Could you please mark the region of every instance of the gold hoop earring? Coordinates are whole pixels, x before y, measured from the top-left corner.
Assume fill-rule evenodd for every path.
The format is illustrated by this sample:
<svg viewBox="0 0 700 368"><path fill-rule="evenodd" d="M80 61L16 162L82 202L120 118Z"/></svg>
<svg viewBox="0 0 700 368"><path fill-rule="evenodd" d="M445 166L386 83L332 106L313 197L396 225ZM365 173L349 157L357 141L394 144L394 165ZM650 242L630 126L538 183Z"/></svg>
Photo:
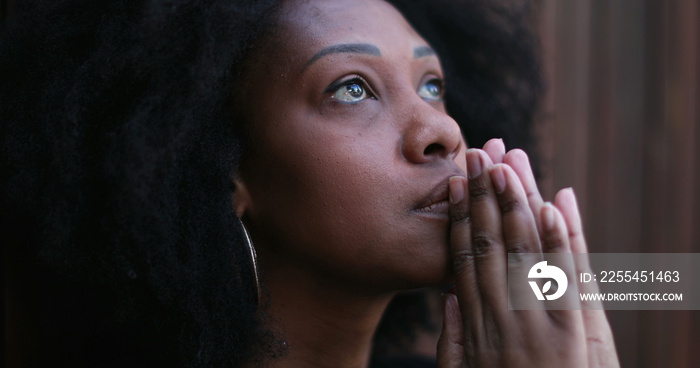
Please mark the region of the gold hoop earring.
<svg viewBox="0 0 700 368"><path fill-rule="evenodd" d="M249 234L242 220L238 218L243 233L245 238L246 245L248 248L251 259L253 270L253 274L255 282L256 288L256 303L259 303L261 298L261 288L259 274L258 270L257 255L253 244Z"/></svg>

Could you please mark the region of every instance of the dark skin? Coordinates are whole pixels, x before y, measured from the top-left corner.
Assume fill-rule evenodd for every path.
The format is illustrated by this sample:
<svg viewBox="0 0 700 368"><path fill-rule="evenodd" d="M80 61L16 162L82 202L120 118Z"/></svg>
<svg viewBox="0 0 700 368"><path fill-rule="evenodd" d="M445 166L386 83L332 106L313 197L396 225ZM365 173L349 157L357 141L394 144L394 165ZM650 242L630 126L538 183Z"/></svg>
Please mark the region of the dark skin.
<svg viewBox="0 0 700 368"><path fill-rule="evenodd" d="M504 302L486 290L501 290L505 279L505 254L514 239L534 253L560 243L558 250L586 252L572 192L560 191L554 205L543 205L523 151L506 152L500 139L491 141L482 150L467 149L456 122L447 115L442 98L442 71L437 56L396 10L381 0L287 2L280 18L279 37L273 37L255 57L242 98L251 124L252 148L236 177L235 210L249 229L259 257L274 323L289 345L289 355L270 364L281 367L366 367L370 353L372 336L387 304L396 291L446 283L456 277L458 295L445 298L446 317L437 356L441 367L458 367L470 362L482 366L610 366L616 360L605 315L566 311L554 319L567 322L559 325L536 313L499 312ZM486 234L494 241L487 258L470 258L474 234ZM464 341L490 341L483 331L509 331L498 335L498 348L482 342L466 349ZM467 167L473 170L479 157L483 173L466 179ZM503 213L502 204L518 202L517 210ZM555 219L553 226L538 226L537 218ZM540 335L544 327L534 328L532 321L542 322L552 335ZM603 344L587 344L587 338L599 339Z"/></svg>

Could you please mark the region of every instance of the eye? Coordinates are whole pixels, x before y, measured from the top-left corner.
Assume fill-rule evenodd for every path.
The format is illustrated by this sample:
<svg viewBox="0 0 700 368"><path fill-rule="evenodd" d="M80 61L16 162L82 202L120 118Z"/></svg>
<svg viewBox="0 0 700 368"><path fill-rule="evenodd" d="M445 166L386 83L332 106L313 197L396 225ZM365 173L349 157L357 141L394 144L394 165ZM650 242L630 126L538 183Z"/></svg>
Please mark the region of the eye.
<svg viewBox="0 0 700 368"><path fill-rule="evenodd" d="M369 98L374 98L369 89L366 82L361 77L355 77L348 80L341 81L334 83L326 89L326 93L332 93L332 99L338 102L352 104L357 103Z"/></svg>
<svg viewBox="0 0 700 368"><path fill-rule="evenodd" d="M417 91L419 96L427 100L431 100L438 101L442 100L443 94L443 81L438 78L432 78L421 85Z"/></svg>

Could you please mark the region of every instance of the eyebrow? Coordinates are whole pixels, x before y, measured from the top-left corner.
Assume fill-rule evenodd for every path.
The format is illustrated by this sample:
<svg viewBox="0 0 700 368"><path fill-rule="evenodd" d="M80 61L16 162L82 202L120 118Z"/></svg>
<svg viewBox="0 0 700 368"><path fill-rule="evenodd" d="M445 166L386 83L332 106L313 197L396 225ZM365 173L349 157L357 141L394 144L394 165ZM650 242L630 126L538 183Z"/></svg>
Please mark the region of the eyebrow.
<svg viewBox="0 0 700 368"><path fill-rule="evenodd" d="M340 44L327 47L316 53L304 66L303 70L305 70L321 58L331 54L344 53L354 53L365 54L375 56L381 56L381 52L378 47L370 44ZM419 46L413 49L413 54L414 58L419 58L429 56L437 55L434 49L428 46Z"/></svg>
<svg viewBox="0 0 700 368"><path fill-rule="evenodd" d="M428 46L419 46L415 48L414 47L413 54L414 58L419 58L429 56L437 55L435 51L435 50Z"/></svg>
<svg viewBox="0 0 700 368"><path fill-rule="evenodd" d="M304 71L306 69L319 59L328 55L340 53L355 53L371 55L376 56L381 56L381 53L378 47L370 44L340 44L338 45L330 46L323 49L318 52L308 61L304 67Z"/></svg>

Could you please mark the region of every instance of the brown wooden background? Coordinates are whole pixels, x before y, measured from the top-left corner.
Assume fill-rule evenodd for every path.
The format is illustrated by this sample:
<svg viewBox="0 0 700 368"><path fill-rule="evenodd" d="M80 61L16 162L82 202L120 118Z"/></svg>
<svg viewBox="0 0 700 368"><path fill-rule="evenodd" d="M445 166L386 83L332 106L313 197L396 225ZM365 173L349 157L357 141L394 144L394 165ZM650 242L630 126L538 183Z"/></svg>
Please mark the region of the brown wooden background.
<svg viewBox="0 0 700 368"><path fill-rule="evenodd" d="M700 252L700 47L700 0L540 0L536 3L548 89L538 130L544 162L543 191L550 200L558 188L572 186L579 197L591 252ZM700 311L608 311L623 367L700 367Z"/></svg>

